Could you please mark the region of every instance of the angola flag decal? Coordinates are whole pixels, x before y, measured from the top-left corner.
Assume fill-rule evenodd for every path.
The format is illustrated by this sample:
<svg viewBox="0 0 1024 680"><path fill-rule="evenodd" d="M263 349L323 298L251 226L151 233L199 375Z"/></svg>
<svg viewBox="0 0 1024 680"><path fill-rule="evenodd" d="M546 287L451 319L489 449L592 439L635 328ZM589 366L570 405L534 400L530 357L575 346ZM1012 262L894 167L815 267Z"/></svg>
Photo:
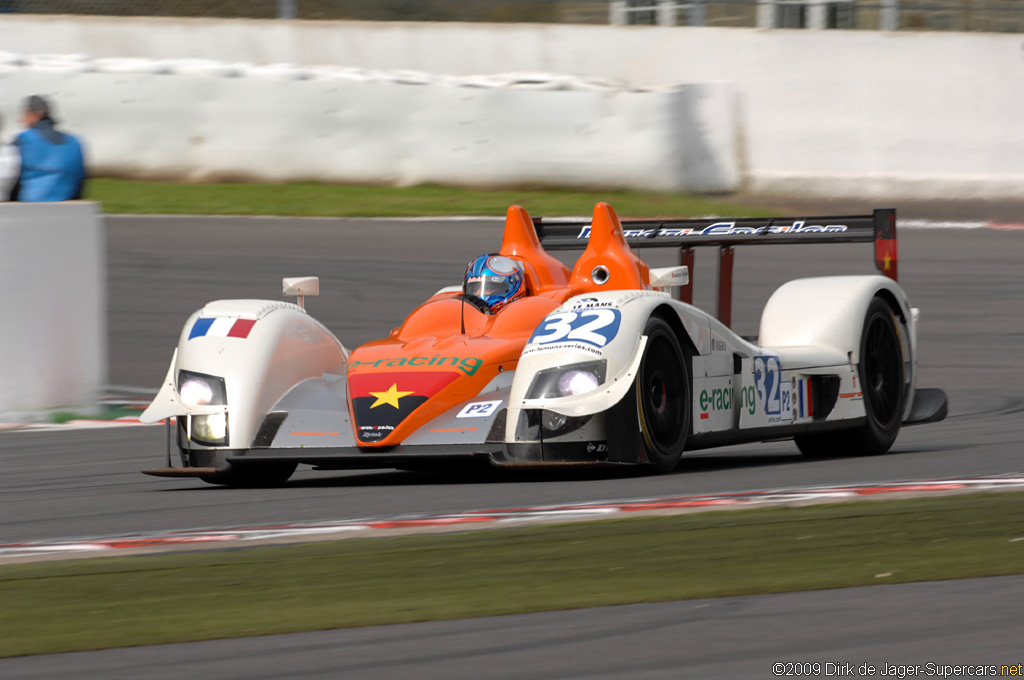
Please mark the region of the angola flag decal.
<svg viewBox="0 0 1024 680"><path fill-rule="evenodd" d="M391 372L348 375L348 388L355 420L357 438L362 443L375 443L385 438L408 416L417 408L455 380L460 374L453 371L423 371L419 372Z"/></svg>

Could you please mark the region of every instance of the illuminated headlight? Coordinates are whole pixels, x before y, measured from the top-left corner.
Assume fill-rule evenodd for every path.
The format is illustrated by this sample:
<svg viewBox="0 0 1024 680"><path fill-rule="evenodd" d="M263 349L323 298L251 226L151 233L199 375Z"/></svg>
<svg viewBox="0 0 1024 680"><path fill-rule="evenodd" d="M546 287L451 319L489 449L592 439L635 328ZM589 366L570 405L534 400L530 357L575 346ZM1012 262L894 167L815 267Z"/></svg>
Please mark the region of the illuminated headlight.
<svg viewBox="0 0 1024 680"><path fill-rule="evenodd" d="M224 382L222 378L190 372L184 370L179 372L178 383L178 392L183 404L190 408L201 405L226 405L226 392Z"/></svg>
<svg viewBox="0 0 1024 680"><path fill-rule="evenodd" d="M201 443L212 445L227 445L227 413L218 413L206 415L191 416L191 440Z"/></svg>
<svg viewBox="0 0 1024 680"><path fill-rule="evenodd" d="M606 360L602 360L559 367L538 372L533 381L527 393L527 399L548 398L556 398L584 394L595 390L604 382L606 373Z"/></svg>
<svg viewBox="0 0 1024 680"><path fill-rule="evenodd" d="M594 390L600 385L600 380L596 374L592 372L580 370L569 370L560 377L558 383L558 389L561 394L568 395L576 395L585 393Z"/></svg>
<svg viewBox="0 0 1024 680"><path fill-rule="evenodd" d="M189 408L210 405L227 405L225 384L223 378L183 370L178 373L178 393L182 403ZM228 416L226 412L219 413L188 416L187 437L193 441L209 446L228 446Z"/></svg>

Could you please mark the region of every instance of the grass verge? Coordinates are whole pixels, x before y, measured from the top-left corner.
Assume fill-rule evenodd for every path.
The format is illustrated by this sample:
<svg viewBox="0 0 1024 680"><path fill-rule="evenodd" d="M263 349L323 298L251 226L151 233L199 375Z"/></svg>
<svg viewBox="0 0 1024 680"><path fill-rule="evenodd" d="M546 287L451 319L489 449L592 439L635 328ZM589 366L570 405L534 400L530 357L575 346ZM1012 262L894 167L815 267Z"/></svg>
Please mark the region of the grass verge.
<svg viewBox="0 0 1024 680"><path fill-rule="evenodd" d="M89 414L64 411L57 411L49 414L49 422L56 424L63 424L78 420L94 420L111 421L123 418L138 418L144 406L126 406L101 404L98 412Z"/></svg>
<svg viewBox="0 0 1024 680"><path fill-rule="evenodd" d="M1024 493L1008 493L915 500L700 514L445 535L350 540L297 546L0 566L0 656L56 652L620 604L1024 573Z"/></svg>
<svg viewBox="0 0 1024 680"><path fill-rule="evenodd" d="M281 185L255 184L186 184L95 178L87 186L87 199L102 202L104 213L157 214L253 215L363 217L421 217L462 215L502 217L510 205L519 204L536 216L590 215L598 201L610 203L620 215L634 217L679 217L709 215L775 216L773 211L704 197L672 194L611 191L599 192L530 189L489 191L427 186L405 188L298 183Z"/></svg>

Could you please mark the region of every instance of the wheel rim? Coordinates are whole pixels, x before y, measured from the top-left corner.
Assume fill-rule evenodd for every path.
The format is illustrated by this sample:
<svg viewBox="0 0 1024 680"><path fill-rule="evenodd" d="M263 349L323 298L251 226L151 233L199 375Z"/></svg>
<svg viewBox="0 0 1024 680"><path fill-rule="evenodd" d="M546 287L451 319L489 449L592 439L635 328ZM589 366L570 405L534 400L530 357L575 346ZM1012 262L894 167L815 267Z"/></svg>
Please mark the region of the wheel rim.
<svg viewBox="0 0 1024 680"><path fill-rule="evenodd" d="M679 377L683 374L678 355L666 337L660 336L650 338L648 352L644 362L642 388L643 412L649 443L661 453L673 453L683 436L685 407L683 389Z"/></svg>
<svg viewBox="0 0 1024 680"><path fill-rule="evenodd" d="M863 390L871 408L871 414L882 429L888 430L898 423L900 414L898 409L903 387L902 382L902 352L891 319L879 314L871 318L867 333L862 364L864 368L863 383Z"/></svg>

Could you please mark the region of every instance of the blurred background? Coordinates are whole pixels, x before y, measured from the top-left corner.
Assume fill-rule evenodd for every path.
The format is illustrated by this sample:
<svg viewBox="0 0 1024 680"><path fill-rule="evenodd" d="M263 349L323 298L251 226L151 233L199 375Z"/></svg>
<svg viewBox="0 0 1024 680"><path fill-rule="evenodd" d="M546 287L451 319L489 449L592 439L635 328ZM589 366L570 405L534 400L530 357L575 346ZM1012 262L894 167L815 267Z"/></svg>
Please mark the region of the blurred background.
<svg viewBox="0 0 1024 680"><path fill-rule="evenodd" d="M209 17L226 18L397 21L451 21L747 27L1013 32L1024 32L1024 6L1016 0L826 0L818 3L805 0L522 0L127 0L0 0L0 12L121 16Z"/></svg>
<svg viewBox="0 0 1024 680"><path fill-rule="evenodd" d="M1024 61L1017 33L1024 25L1024 4L1007 0L615 0L265 0L254 2L197 2L193 0L3 0L6 14L0 14L0 115L17 121L16 101L30 94L49 94L68 123L89 141L94 175L180 181L292 181L493 187L532 186L718 193L743 192L879 199L1024 198L1024 135L1017 114L1024 106Z"/></svg>

